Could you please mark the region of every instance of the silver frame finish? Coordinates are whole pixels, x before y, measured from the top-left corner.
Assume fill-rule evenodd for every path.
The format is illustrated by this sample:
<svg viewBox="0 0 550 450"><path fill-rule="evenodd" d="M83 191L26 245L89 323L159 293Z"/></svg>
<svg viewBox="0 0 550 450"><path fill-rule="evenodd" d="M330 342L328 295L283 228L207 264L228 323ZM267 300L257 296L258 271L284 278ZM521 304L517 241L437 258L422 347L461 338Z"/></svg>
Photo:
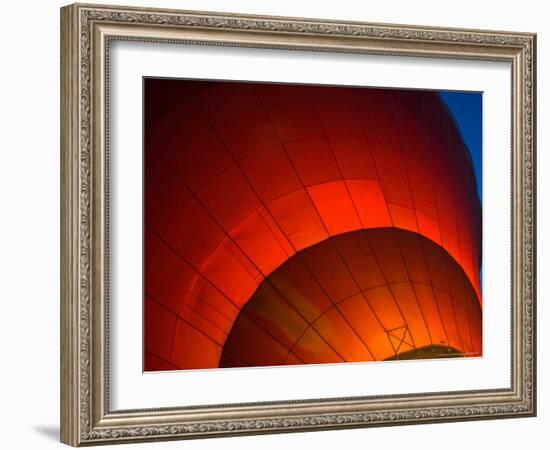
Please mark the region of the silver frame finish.
<svg viewBox="0 0 550 450"><path fill-rule="evenodd" d="M335 21L76 4L61 9L61 231L61 441L74 446L167 439L192 438L450 421L529 416L536 415L535 263L536 259L535 166L535 67L536 38L535 34ZM111 411L108 397L108 318L107 277L108 163L108 67L109 45L114 40L130 40L263 48L423 57L505 61L511 63L512 133L512 328L511 387L507 389L310 400L150 410Z"/></svg>

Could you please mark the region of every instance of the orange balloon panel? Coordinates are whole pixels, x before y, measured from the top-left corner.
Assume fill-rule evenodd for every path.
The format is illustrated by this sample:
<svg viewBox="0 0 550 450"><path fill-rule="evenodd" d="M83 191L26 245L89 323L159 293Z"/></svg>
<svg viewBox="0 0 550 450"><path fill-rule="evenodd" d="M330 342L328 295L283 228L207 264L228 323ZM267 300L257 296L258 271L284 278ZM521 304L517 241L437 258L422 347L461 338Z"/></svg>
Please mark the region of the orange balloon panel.
<svg viewBox="0 0 550 450"><path fill-rule="evenodd" d="M408 230L442 247L464 273L481 306L479 269L481 254L481 212L472 165L459 133L436 94L429 92L311 86L146 79L145 86L145 293L149 302L165 309L162 314L146 307L145 330L146 370L163 370L168 366L177 368L218 367L222 353L235 364L246 365L247 358L223 351L228 336L241 310L266 282L288 263L305 281L284 296L308 323L338 296L352 294L354 281L374 296L401 295L409 299L413 287L386 287L384 292L373 293L387 281L391 283L405 282L411 278L396 257L410 250L383 236L364 253L377 262L376 269L365 273L346 236L353 231L385 227ZM320 336L341 317L334 311L304 334L298 353L287 360L298 362L311 357L311 349L305 347L306 342L323 347L327 359L356 359L366 337L342 334L338 343L347 350L326 346ZM349 252L343 268L334 250L319 274L321 286L309 285L311 276L294 262L298 254L342 235L341 253ZM407 268L437 290L417 302L447 305L453 294L444 290L438 257L433 255L417 267ZM455 349L465 349L457 330L447 331L446 342ZM416 339L425 341L428 332L420 326L407 339L396 337L404 346ZM287 331L280 331L278 345L288 345ZM382 350L375 348L367 359L379 359ZM470 316L453 312L457 324ZM401 308L416 311L409 300ZM281 349L274 345L272 351L279 355ZM260 326L252 320L249 329Z"/></svg>
<svg viewBox="0 0 550 450"><path fill-rule="evenodd" d="M333 237L299 252L263 281L258 290L241 310L224 345L220 363L221 367L232 367L234 356L252 366L335 362L335 356L342 362L384 360L412 350L434 347L451 348L462 355L479 356L482 350L481 308L474 290L463 270L449 254L437 244L415 233L393 228L383 228L356 231ZM381 267L391 267L382 278L379 286L363 286L358 277L374 272L378 278ZM435 276L446 282L441 287L434 283ZM430 260L438 260L437 275L434 266L429 265ZM392 246L396 251L386 251ZM266 355L273 348L276 352ZM355 261L352 267L347 261Z"/></svg>

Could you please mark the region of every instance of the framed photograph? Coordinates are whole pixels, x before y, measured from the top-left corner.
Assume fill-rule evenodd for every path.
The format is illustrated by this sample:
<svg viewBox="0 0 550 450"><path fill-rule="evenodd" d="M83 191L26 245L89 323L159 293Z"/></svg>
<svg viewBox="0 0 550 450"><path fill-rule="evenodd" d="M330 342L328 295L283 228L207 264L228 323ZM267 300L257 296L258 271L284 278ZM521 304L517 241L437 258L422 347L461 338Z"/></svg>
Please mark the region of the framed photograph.
<svg viewBox="0 0 550 450"><path fill-rule="evenodd" d="M536 35L529 33L456 29L75 4L61 9L61 229L61 441L74 446L97 444L530 416L536 415L535 256L535 138Z"/></svg>

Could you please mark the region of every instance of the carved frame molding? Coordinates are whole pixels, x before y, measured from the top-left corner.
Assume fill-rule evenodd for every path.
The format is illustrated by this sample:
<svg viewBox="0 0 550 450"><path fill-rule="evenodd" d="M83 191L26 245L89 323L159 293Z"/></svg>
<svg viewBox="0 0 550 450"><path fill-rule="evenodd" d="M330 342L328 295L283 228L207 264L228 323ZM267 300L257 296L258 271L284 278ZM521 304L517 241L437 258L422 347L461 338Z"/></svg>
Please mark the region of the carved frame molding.
<svg viewBox="0 0 550 450"><path fill-rule="evenodd" d="M528 416L536 415L535 263L536 259L535 126L536 38L534 34L332 21L75 4L61 9L61 201L61 323L61 441L73 446L134 441L318 430L339 428ZM108 71L109 43L113 40L129 40L301 50L413 56L417 57L509 61L512 68L512 279L512 386L508 389L313 400L130 411L110 411L108 394L108 238Z"/></svg>

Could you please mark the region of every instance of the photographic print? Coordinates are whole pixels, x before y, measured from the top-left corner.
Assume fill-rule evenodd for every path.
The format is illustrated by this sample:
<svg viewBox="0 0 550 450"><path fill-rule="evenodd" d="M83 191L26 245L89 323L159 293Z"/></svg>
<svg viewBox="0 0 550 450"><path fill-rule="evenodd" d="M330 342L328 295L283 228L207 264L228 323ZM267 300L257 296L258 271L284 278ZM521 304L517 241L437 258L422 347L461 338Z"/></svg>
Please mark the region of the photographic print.
<svg viewBox="0 0 550 450"><path fill-rule="evenodd" d="M535 33L359 22L161 9L74 4L61 8L61 160L60 345L61 441L74 446L526 417L536 416L536 37Z"/></svg>
<svg viewBox="0 0 550 450"><path fill-rule="evenodd" d="M478 92L447 92L401 89L144 78L144 371L156 371L360 362L482 356L482 94Z"/></svg>

